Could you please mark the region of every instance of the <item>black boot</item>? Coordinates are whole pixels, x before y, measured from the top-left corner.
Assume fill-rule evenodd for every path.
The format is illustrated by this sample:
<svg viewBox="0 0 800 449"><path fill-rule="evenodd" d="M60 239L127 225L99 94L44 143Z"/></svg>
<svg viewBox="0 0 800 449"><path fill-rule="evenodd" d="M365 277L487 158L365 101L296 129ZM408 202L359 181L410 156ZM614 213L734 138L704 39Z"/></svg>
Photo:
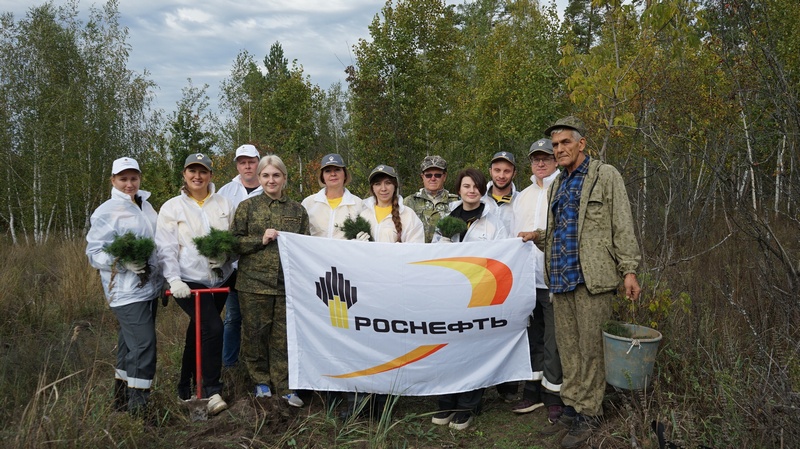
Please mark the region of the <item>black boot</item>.
<svg viewBox="0 0 800 449"><path fill-rule="evenodd" d="M145 389L128 388L128 412L134 415L142 416L146 413L150 391L149 389L145 390Z"/></svg>
<svg viewBox="0 0 800 449"><path fill-rule="evenodd" d="M115 411L122 412L127 411L128 402L127 391L127 385L125 381L120 379L115 379L114 390L113 406Z"/></svg>

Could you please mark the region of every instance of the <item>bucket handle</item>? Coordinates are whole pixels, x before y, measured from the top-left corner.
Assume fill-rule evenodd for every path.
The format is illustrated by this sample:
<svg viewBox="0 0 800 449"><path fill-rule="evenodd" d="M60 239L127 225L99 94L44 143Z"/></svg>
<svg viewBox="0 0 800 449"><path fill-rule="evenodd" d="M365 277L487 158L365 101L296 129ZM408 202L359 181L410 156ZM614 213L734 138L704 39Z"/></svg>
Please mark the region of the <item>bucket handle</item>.
<svg viewBox="0 0 800 449"><path fill-rule="evenodd" d="M631 352L635 345L638 349L641 349L641 345L639 339L632 339L631 344L628 350L626 351L626 355L627 355Z"/></svg>

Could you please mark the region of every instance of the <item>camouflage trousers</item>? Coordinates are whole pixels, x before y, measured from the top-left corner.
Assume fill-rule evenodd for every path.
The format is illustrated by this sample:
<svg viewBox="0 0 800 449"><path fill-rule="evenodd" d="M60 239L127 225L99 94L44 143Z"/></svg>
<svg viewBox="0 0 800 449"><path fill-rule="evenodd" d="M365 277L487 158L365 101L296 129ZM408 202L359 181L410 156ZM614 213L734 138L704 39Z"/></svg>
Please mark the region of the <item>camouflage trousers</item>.
<svg viewBox="0 0 800 449"><path fill-rule="evenodd" d="M286 299L284 295L265 295L239 291L239 296L242 319L242 335L241 356L252 380L257 384L263 384L270 385L272 392L282 395L289 393L288 382L288 366L286 316Z"/></svg>
<svg viewBox="0 0 800 449"><path fill-rule="evenodd" d="M611 301L615 293L609 292L593 295L589 293L584 284L579 284L574 291L554 294L554 311L556 338L563 374L563 379L560 394L565 405L574 407L577 412L589 416L599 416L603 414L602 403L605 390L605 374L602 326L611 316Z"/></svg>

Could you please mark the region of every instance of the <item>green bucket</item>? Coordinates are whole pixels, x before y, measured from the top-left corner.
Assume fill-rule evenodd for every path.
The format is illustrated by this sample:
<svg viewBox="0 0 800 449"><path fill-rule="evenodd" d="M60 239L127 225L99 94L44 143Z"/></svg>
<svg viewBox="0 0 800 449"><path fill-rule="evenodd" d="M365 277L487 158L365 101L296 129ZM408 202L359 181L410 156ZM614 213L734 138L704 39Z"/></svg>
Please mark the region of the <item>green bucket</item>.
<svg viewBox="0 0 800 449"><path fill-rule="evenodd" d="M662 334L656 330L648 327L631 324L621 324L621 326L628 329L632 337L623 337L603 332L604 342L604 353L606 380L610 385L627 390L641 390L648 386L652 378L654 364L659 344L662 338Z"/></svg>

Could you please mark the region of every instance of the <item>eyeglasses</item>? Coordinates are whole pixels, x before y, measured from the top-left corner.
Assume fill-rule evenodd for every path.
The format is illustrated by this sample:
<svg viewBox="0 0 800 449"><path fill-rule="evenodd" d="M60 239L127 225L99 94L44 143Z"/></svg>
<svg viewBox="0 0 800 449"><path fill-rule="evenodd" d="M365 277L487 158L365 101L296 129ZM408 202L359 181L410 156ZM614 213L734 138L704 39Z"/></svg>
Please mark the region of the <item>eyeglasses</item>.
<svg viewBox="0 0 800 449"><path fill-rule="evenodd" d="M538 165L543 163L547 163L554 162L556 158L552 157L546 157L542 158L536 157L538 158L531 158L531 163L535 165Z"/></svg>
<svg viewBox="0 0 800 449"><path fill-rule="evenodd" d="M438 179L442 178L444 174L442 173L423 173L424 177L428 179L434 178Z"/></svg>

